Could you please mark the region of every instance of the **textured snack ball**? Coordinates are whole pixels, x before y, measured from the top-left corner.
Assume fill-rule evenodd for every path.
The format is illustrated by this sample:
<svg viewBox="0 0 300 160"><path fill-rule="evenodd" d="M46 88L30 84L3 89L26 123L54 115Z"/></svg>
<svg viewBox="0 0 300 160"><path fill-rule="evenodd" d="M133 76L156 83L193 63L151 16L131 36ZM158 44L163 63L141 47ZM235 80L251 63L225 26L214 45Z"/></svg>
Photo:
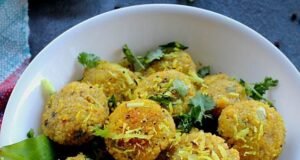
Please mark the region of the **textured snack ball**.
<svg viewBox="0 0 300 160"><path fill-rule="evenodd" d="M95 126L102 126L109 113L107 105L107 99L102 90L99 86L87 84L79 82L71 82L64 87L61 91L51 96L48 101L44 109L42 117L42 132L52 140L60 144L67 145L79 145L88 142L92 137L92 128Z"/></svg>
<svg viewBox="0 0 300 160"><path fill-rule="evenodd" d="M156 61L151 64L144 73L147 76L160 71L172 70L176 70L183 73L188 75L196 72L196 66L189 54L183 51L178 51L176 52L170 53L165 55L160 61Z"/></svg>
<svg viewBox="0 0 300 160"><path fill-rule="evenodd" d="M226 140L228 144L239 151L241 159L246 160L270 160L277 159L282 150L284 142L285 136L285 130L284 123L282 118L276 110L261 102L252 100L248 100L246 101L242 101L229 106L224 109L221 114L218 121L219 121L218 131L221 136Z"/></svg>
<svg viewBox="0 0 300 160"><path fill-rule="evenodd" d="M116 136L113 138L109 138L105 139L106 145L109 152L115 159L120 160L129 160L127 159L136 160L152 160L156 159L160 152L166 149L171 144L171 140L174 138L176 131L175 125L171 115L168 112L155 102L150 100L144 99L137 99L132 101L124 102L119 105L109 117L109 122L105 127L110 133Z"/></svg>
<svg viewBox="0 0 300 160"><path fill-rule="evenodd" d="M66 160L92 160L88 158L82 153L79 153L79 154L73 157L67 157Z"/></svg>
<svg viewBox="0 0 300 160"><path fill-rule="evenodd" d="M181 135L177 135L177 137L173 142L170 148L167 153L167 157L168 156L170 160L188 160L192 159L223 160L240 160L238 151L234 149L230 149L223 138L217 136L210 133L205 133L202 131L197 130L199 129L194 129L189 133L185 133Z"/></svg>
<svg viewBox="0 0 300 160"><path fill-rule="evenodd" d="M126 100L130 100L132 97L132 93L135 88L137 85L137 79L136 75L126 68L123 67L118 64L116 64L104 61L100 61L96 68L86 68L84 72L82 81L87 82L93 84L97 84L102 87L104 92L107 97L115 96L117 101L120 102Z"/></svg>
<svg viewBox="0 0 300 160"><path fill-rule="evenodd" d="M204 83L201 88L201 92L202 92L211 96L212 96L214 101L215 101L216 105L215 114L216 112L218 116L224 108L229 105L242 100L246 100L247 96L245 92L245 89L238 81L227 75L222 73L223 74L218 74L206 76L204 79Z"/></svg>
<svg viewBox="0 0 300 160"><path fill-rule="evenodd" d="M175 70L168 70L164 71L158 72L147 77L142 80L134 92L134 97L137 98L151 98L161 96L170 96L174 97L171 101L172 105L162 106L164 107L174 116L180 115L188 112L189 110L189 106L188 106L190 99L194 96L196 91L194 86L190 80L190 77L182 73ZM181 96L173 90L171 90L172 86L172 85L175 80L180 80L187 88L187 93L185 96Z"/></svg>

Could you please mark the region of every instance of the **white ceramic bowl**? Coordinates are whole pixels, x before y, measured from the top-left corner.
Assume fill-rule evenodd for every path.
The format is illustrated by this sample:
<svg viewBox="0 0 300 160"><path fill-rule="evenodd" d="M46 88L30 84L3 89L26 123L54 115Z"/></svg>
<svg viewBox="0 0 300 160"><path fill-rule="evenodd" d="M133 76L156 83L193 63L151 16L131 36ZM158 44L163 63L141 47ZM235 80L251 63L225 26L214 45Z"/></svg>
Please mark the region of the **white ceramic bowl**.
<svg viewBox="0 0 300 160"><path fill-rule="evenodd" d="M224 16L206 10L185 6L156 4L158 5L144 5L125 8L116 10L102 14L77 25L64 33L54 40L38 54L25 71L18 82L12 94L7 106L1 131L0 140L0 146L11 144L24 139L29 129L33 128L37 131L40 127L40 120L44 102L40 85L41 79L47 79L52 82L57 90L61 88L67 83L81 78L82 68L77 62L77 56L79 52L84 51L98 54L103 59L117 61L122 57L121 50L122 45L126 43L137 53L142 53L159 45L175 40L187 45L194 61L204 63L212 66L214 72L224 72L236 77L242 78L248 81L260 81L266 76L271 76L280 80L279 87L273 90L270 99L276 101L274 103L284 119L287 130L286 143L280 159L300 160L300 128L299 124L300 120L299 96L300 84L300 77L298 71L282 53L263 37L251 29L240 23Z"/></svg>

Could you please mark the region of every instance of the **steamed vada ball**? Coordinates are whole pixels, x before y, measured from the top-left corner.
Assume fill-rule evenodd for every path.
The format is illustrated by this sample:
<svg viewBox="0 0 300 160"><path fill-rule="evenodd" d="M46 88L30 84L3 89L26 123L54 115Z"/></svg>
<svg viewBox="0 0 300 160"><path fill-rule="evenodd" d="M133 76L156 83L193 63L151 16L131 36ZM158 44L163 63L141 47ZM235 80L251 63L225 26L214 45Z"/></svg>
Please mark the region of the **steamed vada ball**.
<svg viewBox="0 0 300 160"><path fill-rule="evenodd" d="M175 139L167 153L167 157L168 156L170 160L205 160L240 160L238 151L234 149L230 149L223 138L219 137L220 136L213 135L210 133L205 133L196 129L192 129L190 133L185 133Z"/></svg>
<svg viewBox="0 0 300 160"><path fill-rule="evenodd" d="M200 90L201 92L209 95L212 96L212 97L216 104L215 114L218 116L225 107L236 102L247 99L247 95L246 94L245 89L238 81L227 75L222 73L218 74L206 76L204 79L204 82Z"/></svg>
<svg viewBox="0 0 300 160"><path fill-rule="evenodd" d="M62 90L55 94L51 96L45 106L44 111L42 115L42 120L41 125L43 133L47 136L52 140L60 144L67 145L80 145L87 142L93 138L91 129L95 126L103 126L105 120L108 116L109 113L107 105L107 99L101 88L97 85L92 85L84 83L78 82L71 82L65 86Z"/></svg>
<svg viewBox="0 0 300 160"><path fill-rule="evenodd" d="M268 106L268 105L258 101L250 100L238 102L225 108L222 112L218 120L219 124L218 128L218 132L227 142L231 146L239 151L241 159L246 160L272 160L277 159L282 150L284 142L285 136L285 128L283 120L279 113L275 109Z"/></svg>
<svg viewBox="0 0 300 160"><path fill-rule="evenodd" d="M137 77L131 71L126 68L123 67L118 64L112 63L105 61L99 61L98 65L96 67L92 68L86 68L84 72L82 82L87 82L93 84L97 84L103 88L103 90L107 97L109 97L114 96L118 102L131 99L133 90L134 90L137 84Z"/></svg>
<svg viewBox="0 0 300 160"><path fill-rule="evenodd" d="M105 139L107 149L112 156L117 160L152 160L156 159L160 152L166 149L171 144L171 140L174 138L176 131L175 125L171 115L157 103L154 101L146 99L138 99L130 101L124 102L119 105L109 117L108 123L105 128L111 136Z"/></svg>
<svg viewBox="0 0 300 160"><path fill-rule="evenodd" d="M175 116L186 113L190 110L188 105L190 100L195 94L195 89L193 85L188 76L182 73L175 70L167 70L152 74L141 81L134 92L134 97L136 98L151 99L156 101L162 105L162 107L166 108L173 116Z"/></svg>
<svg viewBox="0 0 300 160"><path fill-rule="evenodd" d="M157 61L155 61L145 70L144 75L146 75L147 76L160 71L173 70L189 75L193 73L196 73L196 66L191 57L189 54L183 51L175 51L177 52L167 53L169 54L164 54L163 58Z"/></svg>
<svg viewBox="0 0 300 160"><path fill-rule="evenodd" d="M67 157L66 160L91 160L91 159L87 157L87 156L82 153L79 153L78 155L71 157Z"/></svg>

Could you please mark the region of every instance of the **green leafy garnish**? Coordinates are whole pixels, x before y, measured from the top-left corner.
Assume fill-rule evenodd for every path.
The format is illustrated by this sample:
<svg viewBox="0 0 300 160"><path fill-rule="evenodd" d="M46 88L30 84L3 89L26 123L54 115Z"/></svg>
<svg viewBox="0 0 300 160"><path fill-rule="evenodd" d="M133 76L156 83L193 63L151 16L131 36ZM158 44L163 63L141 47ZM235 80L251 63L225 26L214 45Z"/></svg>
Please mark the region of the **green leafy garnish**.
<svg viewBox="0 0 300 160"><path fill-rule="evenodd" d="M264 95L270 88L275 87L277 86L279 81L271 78L272 77L266 77L263 82L256 83L252 84L248 83L241 79L240 80L240 84L245 87L245 90L247 95L255 100L259 100L263 101L267 103L271 106L273 106L272 102L265 98Z"/></svg>
<svg viewBox="0 0 300 160"><path fill-rule="evenodd" d="M78 61L85 67L89 68L93 68L97 66L99 64L100 58L101 57L96 56L96 55L84 52L80 53L78 57Z"/></svg>
<svg viewBox="0 0 300 160"><path fill-rule="evenodd" d="M94 135L99 136L105 138L109 138L111 133L110 132L108 129L102 129L99 127L95 127L94 130Z"/></svg>
<svg viewBox="0 0 300 160"><path fill-rule="evenodd" d="M211 118L211 115L206 113L206 112L211 110L214 109L215 105L214 101L213 100L210 96L202 94L203 93L198 92L191 100L189 104L190 108L191 108L190 113L191 117L192 115L192 121L193 119L194 123L200 123L198 124L202 125L202 122L203 118Z"/></svg>
<svg viewBox="0 0 300 160"><path fill-rule="evenodd" d="M190 108L190 109L189 113L185 114L182 115L178 117L179 119L179 123L177 126L177 128L183 132L189 132L193 125L194 126L198 126L202 127L203 125L203 120L207 118L212 118L212 115L209 113L214 109L215 105L215 104L213 100L210 96L202 94L203 93L197 92L195 96L191 99L189 104Z"/></svg>
<svg viewBox="0 0 300 160"><path fill-rule="evenodd" d="M109 107L112 112L113 110L117 105L116 99L114 95L112 95L108 100L108 107Z"/></svg>
<svg viewBox="0 0 300 160"><path fill-rule="evenodd" d="M44 135L40 135L32 138L29 138L20 142L0 148L0 159L11 160L36 160L34 159L43 160L53 160L54 158L54 153L51 144L50 140L45 136Z"/></svg>
<svg viewBox="0 0 300 160"><path fill-rule="evenodd" d="M141 71L147 68L153 61L161 59L164 55L161 49L157 49L153 51L148 52L145 57L137 56L136 57L130 49L129 49L127 45L124 45L123 48L123 53L125 54L127 61L133 65L134 72L135 71Z"/></svg>
<svg viewBox="0 0 300 160"><path fill-rule="evenodd" d="M171 102L175 100L174 99L173 97L162 94L163 95L157 95L149 97L149 99L153 100L157 102L164 107L168 107L170 103L173 103Z"/></svg>
<svg viewBox="0 0 300 160"><path fill-rule="evenodd" d="M155 95L149 97L149 99L153 100L157 102L164 107L170 107L170 103L175 104L179 101L181 101L180 97L181 98L182 98L187 95L188 91L188 86L182 81L178 79L175 79L172 83L172 85L168 87L168 89L163 93Z"/></svg>
<svg viewBox="0 0 300 160"><path fill-rule="evenodd" d="M210 66L205 66L201 68L197 71L197 75L202 78L203 78L208 75L210 75Z"/></svg>
<svg viewBox="0 0 300 160"><path fill-rule="evenodd" d="M164 57L164 54L176 51L188 49L186 48L189 48L177 42L170 42L170 43L163 45L162 45L157 49L152 51L146 52L148 53L144 56L136 56L129 48L127 44L124 45L122 50L125 55L126 58L129 63L132 64L134 71L141 71L146 69L151 63Z"/></svg>
<svg viewBox="0 0 300 160"><path fill-rule="evenodd" d="M127 59L129 63L133 64L134 70L135 71L141 71L145 69L145 67L143 63L143 59L139 59L138 57L134 55L132 51L128 48L127 44L126 43L123 47L123 53L125 54L126 58Z"/></svg>
<svg viewBox="0 0 300 160"><path fill-rule="evenodd" d="M179 120L179 122L177 128L181 131L185 133L187 133L192 129L193 125L192 119L191 115L187 114L182 114L184 115L181 115L177 117Z"/></svg>
<svg viewBox="0 0 300 160"><path fill-rule="evenodd" d="M114 95L113 95L109 98L108 102L108 106L111 107L115 108L117 104L116 99Z"/></svg>
<svg viewBox="0 0 300 160"><path fill-rule="evenodd" d="M32 128L28 131L27 136L27 138L33 138L34 136L34 130Z"/></svg>
<svg viewBox="0 0 300 160"><path fill-rule="evenodd" d="M42 89L44 94L48 96L54 94L56 92L52 84L49 80L45 79L41 81Z"/></svg>
<svg viewBox="0 0 300 160"><path fill-rule="evenodd" d="M188 86L182 81L178 79L175 79L173 82L171 89L177 90L175 91L182 97L186 96L188 92Z"/></svg>
<svg viewBox="0 0 300 160"><path fill-rule="evenodd" d="M160 47L164 53L169 53L177 51L185 50L189 48L188 47L183 45L183 44L173 41L175 42L171 42L163 45L160 45Z"/></svg>
<svg viewBox="0 0 300 160"><path fill-rule="evenodd" d="M254 88L256 91L262 95L263 95L267 92L266 91L273 87L276 87L278 84L278 80L274 80L270 77L266 77L263 82L257 83L255 83Z"/></svg>
<svg viewBox="0 0 300 160"><path fill-rule="evenodd" d="M156 60L160 60L164 55L161 49L156 49L156 50L148 52L144 59L145 59L144 62L147 66L151 63Z"/></svg>

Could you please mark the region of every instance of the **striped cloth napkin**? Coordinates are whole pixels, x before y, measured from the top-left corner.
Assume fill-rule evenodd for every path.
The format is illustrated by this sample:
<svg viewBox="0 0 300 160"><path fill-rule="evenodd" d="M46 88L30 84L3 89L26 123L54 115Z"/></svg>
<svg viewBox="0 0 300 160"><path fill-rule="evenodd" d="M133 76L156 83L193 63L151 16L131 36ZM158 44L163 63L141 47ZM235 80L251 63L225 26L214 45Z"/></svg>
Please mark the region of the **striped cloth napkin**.
<svg viewBox="0 0 300 160"><path fill-rule="evenodd" d="M28 24L28 4L27 0L0 0L0 127L1 125L3 116L6 104L11 93L20 75L28 64L30 60L30 54L28 42L29 29Z"/></svg>

